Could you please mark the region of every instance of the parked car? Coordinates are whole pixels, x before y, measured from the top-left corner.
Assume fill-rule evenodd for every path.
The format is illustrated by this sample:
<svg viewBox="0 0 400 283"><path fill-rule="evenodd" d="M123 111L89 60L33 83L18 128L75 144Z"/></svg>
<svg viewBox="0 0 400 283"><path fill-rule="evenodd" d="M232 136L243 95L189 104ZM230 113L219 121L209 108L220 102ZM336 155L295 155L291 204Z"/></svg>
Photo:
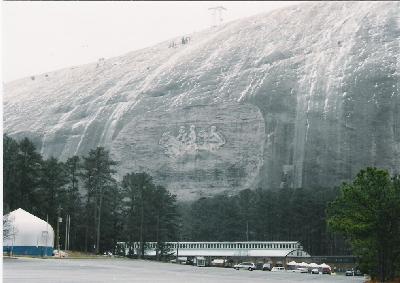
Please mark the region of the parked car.
<svg viewBox="0 0 400 283"><path fill-rule="evenodd" d="M271 264L269 263L264 263L262 267L262 270L265 271L271 271Z"/></svg>
<svg viewBox="0 0 400 283"><path fill-rule="evenodd" d="M284 267L274 267L270 270L274 272L279 272L286 271Z"/></svg>
<svg viewBox="0 0 400 283"><path fill-rule="evenodd" d="M211 266L220 267L225 267L226 260L224 259L213 259L211 262Z"/></svg>
<svg viewBox="0 0 400 283"><path fill-rule="evenodd" d="M331 269L329 268L324 268L326 267L322 268L322 274L329 274L330 276L331 272Z"/></svg>
<svg viewBox="0 0 400 283"><path fill-rule="evenodd" d="M264 263L262 262L257 262L256 265L256 270L262 270L263 266Z"/></svg>
<svg viewBox="0 0 400 283"><path fill-rule="evenodd" d="M360 270L356 269L354 272L354 276L363 276L364 275Z"/></svg>
<svg viewBox="0 0 400 283"><path fill-rule="evenodd" d="M348 276L354 276L354 271L352 270L346 270L345 275Z"/></svg>
<svg viewBox="0 0 400 283"><path fill-rule="evenodd" d="M319 270L316 268L315 268L311 270L311 273L314 274L319 274Z"/></svg>
<svg viewBox="0 0 400 283"><path fill-rule="evenodd" d="M254 263L250 262L242 262L244 263L240 263L236 265L234 265L234 268L237 270L242 269L246 269L250 271L252 271L256 269L256 265Z"/></svg>

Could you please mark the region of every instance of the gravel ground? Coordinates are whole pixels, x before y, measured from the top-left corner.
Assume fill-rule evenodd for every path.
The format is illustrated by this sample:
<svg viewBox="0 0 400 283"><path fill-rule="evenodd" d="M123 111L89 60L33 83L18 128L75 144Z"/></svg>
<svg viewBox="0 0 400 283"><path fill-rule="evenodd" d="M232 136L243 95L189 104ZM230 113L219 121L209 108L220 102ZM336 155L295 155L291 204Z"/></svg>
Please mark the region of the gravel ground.
<svg viewBox="0 0 400 283"><path fill-rule="evenodd" d="M346 277L342 275L331 276L329 275L316 275L285 272L251 271L243 270L237 271L230 268L200 267L189 266L140 260L118 259L111 258L103 259L46 259L24 258L13 259L3 258L3 282L28 282L55 283L60 282L64 283L117 282L188 282L192 283L207 282L229 283L244 282L279 282L283 283L300 282L312 282L316 283L323 282L364 282L363 278L357 277Z"/></svg>

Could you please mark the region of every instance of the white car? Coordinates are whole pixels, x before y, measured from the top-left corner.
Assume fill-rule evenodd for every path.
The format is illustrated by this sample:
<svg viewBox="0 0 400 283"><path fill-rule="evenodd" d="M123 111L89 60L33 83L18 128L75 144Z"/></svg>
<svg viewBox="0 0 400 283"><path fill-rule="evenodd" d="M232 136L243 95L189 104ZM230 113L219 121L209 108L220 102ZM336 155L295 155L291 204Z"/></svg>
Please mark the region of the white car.
<svg viewBox="0 0 400 283"><path fill-rule="evenodd" d="M262 270L265 271L271 271L271 264L269 263L264 263L262 267Z"/></svg>
<svg viewBox="0 0 400 283"><path fill-rule="evenodd" d="M270 270L274 272L279 272L286 271L284 267L274 267Z"/></svg>
<svg viewBox="0 0 400 283"><path fill-rule="evenodd" d="M316 268L315 268L311 270L311 273L314 274L319 274L319 270Z"/></svg>
<svg viewBox="0 0 400 283"><path fill-rule="evenodd" d="M250 271L252 271L256 269L256 265L254 263L250 262L242 262L244 263L240 263L236 265L234 265L234 269L238 270L241 269L246 269Z"/></svg>

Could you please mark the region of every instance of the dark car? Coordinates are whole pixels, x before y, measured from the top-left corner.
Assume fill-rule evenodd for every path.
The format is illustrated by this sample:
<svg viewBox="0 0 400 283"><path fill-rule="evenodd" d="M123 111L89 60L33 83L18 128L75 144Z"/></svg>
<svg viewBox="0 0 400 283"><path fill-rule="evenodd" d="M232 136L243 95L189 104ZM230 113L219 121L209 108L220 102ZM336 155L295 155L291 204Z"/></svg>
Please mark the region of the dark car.
<svg viewBox="0 0 400 283"><path fill-rule="evenodd" d="M359 270L358 269L354 271L354 276L363 276L363 273Z"/></svg>
<svg viewBox="0 0 400 283"><path fill-rule="evenodd" d="M257 262L256 265L256 269L258 270L262 270L263 264L263 262Z"/></svg>

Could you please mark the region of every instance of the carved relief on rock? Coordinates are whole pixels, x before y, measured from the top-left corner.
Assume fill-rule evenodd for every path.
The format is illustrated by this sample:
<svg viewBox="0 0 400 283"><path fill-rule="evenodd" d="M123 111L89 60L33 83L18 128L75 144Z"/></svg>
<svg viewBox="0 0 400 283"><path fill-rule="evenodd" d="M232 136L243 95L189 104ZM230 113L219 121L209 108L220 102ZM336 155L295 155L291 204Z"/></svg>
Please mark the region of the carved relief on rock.
<svg viewBox="0 0 400 283"><path fill-rule="evenodd" d="M212 125L208 131L201 129L197 134L195 125L191 125L187 133L185 126L180 126L177 136L172 135L170 131L164 132L160 140L159 141L159 145L162 146L165 154L170 157L176 157L181 156L187 154L194 154L200 151L207 151L212 152L217 150L221 147L226 143L225 137L217 130L216 126Z"/></svg>

